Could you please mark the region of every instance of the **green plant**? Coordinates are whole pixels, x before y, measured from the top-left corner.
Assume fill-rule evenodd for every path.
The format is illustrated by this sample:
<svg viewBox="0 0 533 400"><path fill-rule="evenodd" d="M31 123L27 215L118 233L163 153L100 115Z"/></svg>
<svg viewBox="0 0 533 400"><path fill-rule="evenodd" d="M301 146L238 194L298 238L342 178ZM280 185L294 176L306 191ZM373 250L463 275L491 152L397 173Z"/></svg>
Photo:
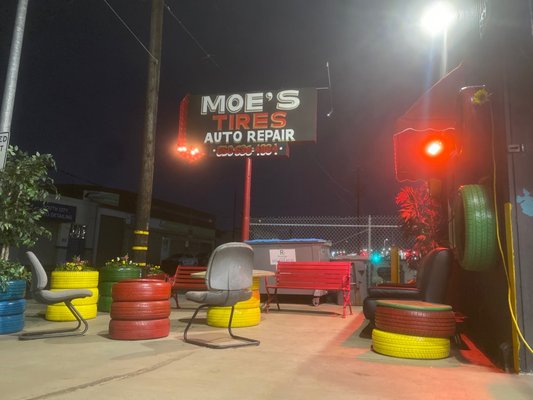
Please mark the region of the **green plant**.
<svg viewBox="0 0 533 400"><path fill-rule="evenodd" d="M87 260L83 260L82 261L80 257L74 257L72 260L60 265L55 267L53 271L93 271L96 269L92 267L91 267L88 262Z"/></svg>
<svg viewBox="0 0 533 400"><path fill-rule="evenodd" d="M6 291L6 286L8 281L17 280L24 280L28 281L31 277L31 273L20 263L7 260L0 259L0 291Z"/></svg>
<svg viewBox="0 0 533 400"><path fill-rule="evenodd" d="M39 223L47 211L45 203L49 193L57 194L53 181L48 175L49 170L55 167L55 162L50 154L38 154L30 155L22 151L16 146L9 146L7 150L7 161L4 169L0 171L0 242L1 246L0 259L9 260L9 246L33 246L38 238L42 236L51 237L50 233Z"/></svg>
<svg viewBox="0 0 533 400"><path fill-rule="evenodd" d="M144 268L143 266L144 274L147 275L155 275L163 273L160 266L159 265L155 265L147 264Z"/></svg>
<svg viewBox="0 0 533 400"><path fill-rule="evenodd" d="M139 265L133 261L129 260L129 256L127 254L121 257L117 257L113 259L108 261L105 263L105 267L113 268L128 267L139 267Z"/></svg>
<svg viewBox="0 0 533 400"><path fill-rule="evenodd" d="M402 188L396 197L396 203L399 207L399 214L402 221L401 228L405 236L410 237L414 237L415 241L412 249L420 258L438 246L438 233L442 220L441 206L437 200L430 195L427 183L418 187L406 186Z"/></svg>

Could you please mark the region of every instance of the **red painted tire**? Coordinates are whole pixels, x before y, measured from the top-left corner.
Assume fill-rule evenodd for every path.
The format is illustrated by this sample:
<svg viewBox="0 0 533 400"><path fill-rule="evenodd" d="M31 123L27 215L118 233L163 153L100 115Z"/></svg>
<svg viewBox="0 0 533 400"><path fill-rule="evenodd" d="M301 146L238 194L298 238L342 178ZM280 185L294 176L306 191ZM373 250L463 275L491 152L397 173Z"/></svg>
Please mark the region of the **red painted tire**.
<svg viewBox="0 0 533 400"><path fill-rule="evenodd" d="M118 282L112 288L112 295L113 301L119 301L123 302L134 301L146 301L169 300L171 292L171 287L170 283L159 280L149 279L132 279Z"/></svg>
<svg viewBox="0 0 533 400"><path fill-rule="evenodd" d="M454 335L456 330L454 313L450 310L438 310L436 311L389 307L378 304L376 308L375 321L376 328L383 331L407 335L429 337L435 337L446 338Z"/></svg>
<svg viewBox="0 0 533 400"><path fill-rule="evenodd" d="M168 336L170 332L170 321L169 317L164 319L144 320L116 320L112 319L109 324L109 335L112 339L123 340L138 340L162 338Z"/></svg>
<svg viewBox="0 0 533 400"><path fill-rule="evenodd" d="M168 318L171 312L170 301L168 300L158 300L160 301L136 302L118 302L114 301L111 305L110 313L110 317L115 320L147 320Z"/></svg>

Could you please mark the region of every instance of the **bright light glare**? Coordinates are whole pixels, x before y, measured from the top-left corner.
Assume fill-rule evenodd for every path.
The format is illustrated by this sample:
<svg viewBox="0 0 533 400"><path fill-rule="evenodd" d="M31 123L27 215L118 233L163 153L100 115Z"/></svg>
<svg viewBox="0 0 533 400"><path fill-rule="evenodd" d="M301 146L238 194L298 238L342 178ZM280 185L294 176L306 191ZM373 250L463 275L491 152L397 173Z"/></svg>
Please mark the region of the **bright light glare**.
<svg viewBox="0 0 533 400"><path fill-rule="evenodd" d="M435 36L439 34L444 33L456 18L457 16L457 12L451 4L446 2L438 2L429 6L422 15L421 24L422 29L432 36Z"/></svg>
<svg viewBox="0 0 533 400"><path fill-rule="evenodd" d="M429 143L426 147L426 153L430 156L434 157L438 155L442 152L444 147L443 143L439 140L434 140Z"/></svg>

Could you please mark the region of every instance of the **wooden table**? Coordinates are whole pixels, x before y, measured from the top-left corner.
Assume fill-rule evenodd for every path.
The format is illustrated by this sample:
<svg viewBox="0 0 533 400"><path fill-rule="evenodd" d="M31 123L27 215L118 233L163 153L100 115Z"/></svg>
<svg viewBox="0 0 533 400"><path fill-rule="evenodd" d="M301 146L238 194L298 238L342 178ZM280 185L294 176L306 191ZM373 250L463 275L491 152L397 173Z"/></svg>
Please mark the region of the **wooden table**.
<svg viewBox="0 0 533 400"><path fill-rule="evenodd" d="M246 327L258 325L261 319L260 294L260 279L266 277L276 275L273 271L254 269L253 272L252 293L252 297L248 300L242 302L238 302L235 307L232 323L232 328L237 327ZM209 306L207 312L207 324L210 326L227 328L231 311L231 307L221 307ZM198 277L205 277L206 271L191 273L191 276Z"/></svg>

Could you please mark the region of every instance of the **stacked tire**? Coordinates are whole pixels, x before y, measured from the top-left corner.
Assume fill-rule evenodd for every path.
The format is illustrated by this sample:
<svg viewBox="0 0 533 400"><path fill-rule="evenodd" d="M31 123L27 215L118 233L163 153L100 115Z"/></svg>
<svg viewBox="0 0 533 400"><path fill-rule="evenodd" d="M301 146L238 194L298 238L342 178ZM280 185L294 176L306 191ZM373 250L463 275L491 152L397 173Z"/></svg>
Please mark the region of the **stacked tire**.
<svg viewBox="0 0 533 400"><path fill-rule="evenodd" d="M252 287L252 297L248 300L236 303L231 327L246 327L255 326L259 324L261 320L260 297L259 286L260 288L260 283L259 279L254 279ZM229 319L231 312L231 307L209 307L207 311L207 325L215 327L223 327L227 328L229 323Z"/></svg>
<svg viewBox="0 0 533 400"><path fill-rule="evenodd" d="M26 288L26 280L15 280L13 281L8 281L5 290L0 291L0 334L7 334L21 331L24 327L24 313L26 306L25 294Z"/></svg>
<svg viewBox="0 0 533 400"><path fill-rule="evenodd" d="M93 295L83 298L74 299L72 303L84 319L94 319L97 315L97 305L99 294L98 285L99 271L52 271L50 282L50 291L61 291L67 289L87 289L91 291ZM45 319L51 321L73 321L77 319L75 317L63 302L50 305L48 305L46 310Z"/></svg>
<svg viewBox="0 0 533 400"><path fill-rule="evenodd" d="M110 312L109 335L112 339L123 340L138 340L162 338L168 336L170 332L170 321L169 317L171 312L170 302L171 286L168 282L150 279L132 279L122 281L113 285Z"/></svg>
<svg viewBox="0 0 533 400"><path fill-rule="evenodd" d="M138 267L124 266L126 267L104 267L100 269L99 288L100 296L98 302L98 310L104 312L110 312L110 308L113 300L112 297L112 288L114 284L123 280L141 278L142 270Z"/></svg>
<svg viewBox="0 0 533 400"><path fill-rule="evenodd" d="M456 330L454 313L451 306L420 301L404 300L378 300L376 309L375 320L376 329L372 331L372 347L375 352L393 357L415 359L440 359L448 357L450 353L450 338L455 335Z"/></svg>

